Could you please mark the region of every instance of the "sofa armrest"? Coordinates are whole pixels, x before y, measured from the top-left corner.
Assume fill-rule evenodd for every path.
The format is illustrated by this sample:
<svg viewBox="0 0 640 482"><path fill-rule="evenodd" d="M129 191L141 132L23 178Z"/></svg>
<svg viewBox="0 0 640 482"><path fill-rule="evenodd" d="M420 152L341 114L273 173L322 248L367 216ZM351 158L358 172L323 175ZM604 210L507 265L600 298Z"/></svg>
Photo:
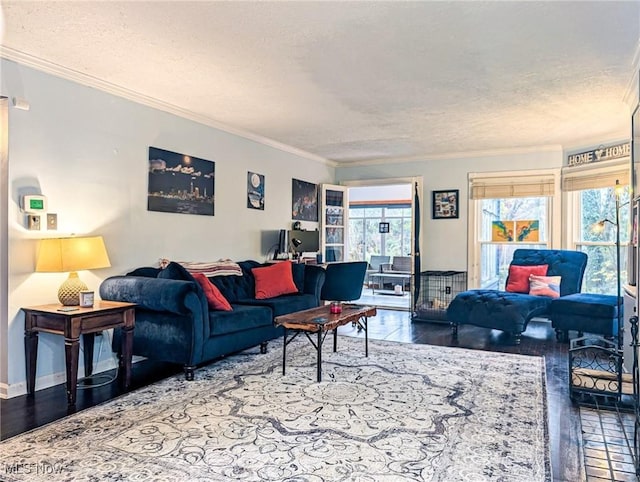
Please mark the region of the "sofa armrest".
<svg viewBox="0 0 640 482"><path fill-rule="evenodd" d="M317 305L319 306L321 301L320 298L321 291L325 278L325 271L322 267L315 265L305 265L304 290L303 290L305 294L311 294L315 296Z"/></svg>
<svg viewBox="0 0 640 482"><path fill-rule="evenodd" d="M202 319L202 304L194 283L188 281L132 276L114 276L104 280L100 286L100 297L104 300L136 303L141 308L152 311L167 312L182 315L188 315L192 313Z"/></svg>

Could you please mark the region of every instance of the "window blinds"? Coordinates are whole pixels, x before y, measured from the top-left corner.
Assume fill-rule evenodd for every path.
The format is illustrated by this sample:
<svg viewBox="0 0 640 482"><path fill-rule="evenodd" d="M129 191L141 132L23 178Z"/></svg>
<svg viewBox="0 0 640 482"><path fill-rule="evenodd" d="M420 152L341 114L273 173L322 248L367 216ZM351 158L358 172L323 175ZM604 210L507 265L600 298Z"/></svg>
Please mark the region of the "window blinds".
<svg viewBox="0 0 640 482"><path fill-rule="evenodd" d="M565 167L562 171L562 191L575 191L580 190L613 187L618 180L620 185L628 185L630 182L630 165L628 160L621 162L590 164L585 166L573 167Z"/></svg>
<svg viewBox="0 0 640 482"><path fill-rule="evenodd" d="M491 199L515 197L532 197L553 196L555 182L553 173L539 174L519 174L514 176L512 172L509 176L490 176L470 175L470 195L471 199Z"/></svg>

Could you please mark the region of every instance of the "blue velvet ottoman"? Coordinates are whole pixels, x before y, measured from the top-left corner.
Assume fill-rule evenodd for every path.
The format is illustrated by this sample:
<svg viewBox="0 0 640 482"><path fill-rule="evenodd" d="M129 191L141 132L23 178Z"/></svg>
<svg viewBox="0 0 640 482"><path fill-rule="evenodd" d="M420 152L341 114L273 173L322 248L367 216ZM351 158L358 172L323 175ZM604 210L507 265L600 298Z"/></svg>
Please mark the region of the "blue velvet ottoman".
<svg viewBox="0 0 640 482"><path fill-rule="evenodd" d="M618 311L622 320L623 300L613 295L582 293L576 293L555 299L551 303L549 317L552 321L552 327L555 328L558 341L568 342L568 330L576 330L581 337L583 333L597 334L606 337L614 337L618 335Z"/></svg>

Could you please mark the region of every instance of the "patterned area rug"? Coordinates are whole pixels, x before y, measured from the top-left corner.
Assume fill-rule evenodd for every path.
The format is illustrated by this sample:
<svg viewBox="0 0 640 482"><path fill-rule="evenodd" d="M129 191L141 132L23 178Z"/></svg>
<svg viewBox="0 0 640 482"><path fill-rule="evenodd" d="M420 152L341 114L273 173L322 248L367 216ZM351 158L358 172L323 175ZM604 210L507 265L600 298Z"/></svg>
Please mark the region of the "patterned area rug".
<svg viewBox="0 0 640 482"><path fill-rule="evenodd" d="M179 375L1 443L2 481L42 480L44 471L54 480L259 481L542 481L551 480L548 447L544 358L423 345L370 341L369 358L364 358L364 340L340 336L336 354L328 342L323 349L323 382L316 383L315 352L306 339L298 338L287 349L287 374L282 376L282 341L271 342L269 354L259 355L255 349L225 359L197 371L194 383Z"/></svg>

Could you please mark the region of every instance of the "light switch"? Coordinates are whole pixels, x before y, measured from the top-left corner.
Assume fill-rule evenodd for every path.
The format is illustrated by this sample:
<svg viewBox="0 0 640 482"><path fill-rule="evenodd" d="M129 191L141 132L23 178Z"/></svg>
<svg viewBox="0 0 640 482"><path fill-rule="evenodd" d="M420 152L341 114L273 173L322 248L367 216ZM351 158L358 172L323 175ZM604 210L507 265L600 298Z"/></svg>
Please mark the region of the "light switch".
<svg viewBox="0 0 640 482"><path fill-rule="evenodd" d="M47 216L47 229L50 230L57 230L57 214L53 213L48 213Z"/></svg>

